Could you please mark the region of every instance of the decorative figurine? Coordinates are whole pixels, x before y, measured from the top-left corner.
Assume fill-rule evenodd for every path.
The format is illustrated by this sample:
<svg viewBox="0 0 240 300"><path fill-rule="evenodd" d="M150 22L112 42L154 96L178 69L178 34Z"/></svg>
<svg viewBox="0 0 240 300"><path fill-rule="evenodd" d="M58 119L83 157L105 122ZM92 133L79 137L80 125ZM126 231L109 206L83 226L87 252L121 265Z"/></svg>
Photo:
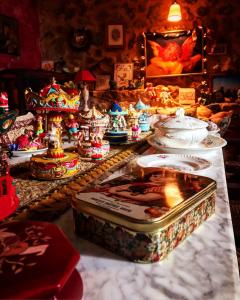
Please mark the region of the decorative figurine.
<svg viewBox="0 0 240 300"><path fill-rule="evenodd" d="M110 149L109 142L103 139L104 134L109 123L109 116L105 115L100 112L94 107L87 112L83 113L85 112L79 114L79 128L80 130L78 138L79 140L78 150L81 157L91 159L97 160L101 159L107 155Z"/></svg>
<svg viewBox="0 0 240 300"><path fill-rule="evenodd" d="M122 143L127 142L128 138L127 121L126 123L125 117L128 113L127 111L123 111L120 105L116 102L114 102L111 108L108 113L109 114L111 118L110 127L106 132L106 136L110 143Z"/></svg>
<svg viewBox="0 0 240 300"><path fill-rule="evenodd" d="M140 113L136 111L136 110L133 106L133 104L130 104L128 110L128 114L126 118L127 120L127 124L129 128L133 127L136 123L137 121L138 123L138 120Z"/></svg>
<svg viewBox="0 0 240 300"><path fill-rule="evenodd" d="M60 158L64 157L64 152L62 148L60 135L59 130L59 128L52 126L51 130L48 135L48 150L47 154L49 158Z"/></svg>
<svg viewBox="0 0 240 300"><path fill-rule="evenodd" d="M138 120L139 126L141 130L141 132L146 132L150 130L149 114L144 110L146 110L150 107L149 106L144 104L140 98L139 99L135 106L135 109L139 111L139 116Z"/></svg>
<svg viewBox="0 0 240 300"><path fill-rule="evenodd" d="M86 83L84 83L82 92L83 104L84 104L83 109L84 112L88 112L90 108L89 107L89 92L88 87Z"/></svg>
<svg viewBox="0 0 240 300"><path fill-rule="evenodd" d="M81 156L81 157L94 160L100 160L104 158L109 152L110 148L109 142L103 139L103 137L99 134L91 133L90 136L90 140L84 140L84 136L80 135L79 138L79 142L78 151Z"/></svg>
<svg viewBox="0 0 240 300"><path fill-rule="evenodd" d="M78 129L79 125L77 121L76 120L75 116L73 114L69 114L67 121L65 121L65 124L68 130L69 143L70 142L71 142L72 137L75 141L77 139L78 135Z"/></svg>
<svg viewBox="0 0 240 300"><path fill-rule="evenodd" d="M151 100L156 100L157 96L157 95L154 88L152 83L151 82L147 82L146 85L146 87L145 92L147 97Z"/></svg>
<svg viewBox="0 0 240 300"><path fill-rule="evenodd" d="M150 126L149 115L147 112L143 112L139 117L139 126L142 132L146 132L150 130Z"/></svg>
<svg viewBox="0 0 240 300"><path fill-rule="evenodd" d="M62 127L61 125L64 112L72 113L77 112L80 104L78 95L72 97L62 90L59 84L53 79L52 83L43 88L40 92L40 96L36 94L29 89L25 92L28 108L41 112L47 118L46 122L48 125L48 148L47 153L40 155L34 155L31 159L31 166L32 176L36 178L49 180L69 177L78 173L80 169L79 155L76 153L64 152L62 145Z"/></svg>
<svg viewBox="0 0 240 300"><path fill-rule="evenodd" d="M136 141L140 139L140 136L141 130L138 124L137 123L131 128L132 132L132 137L131 135L132 141Z"/></svg>
<svg viewBox="0 0 240 300"><path fill-rule="evenodd" d="M79 91L80 92L77 87L73 81L68 81L70 82L65 82L63 87L64 91L72 97L79 95Z"/></svg>
<svg viewBox="0 0 240 300"><path fill-rule="evenodd" d="M142 100L140 99L142 98L139 98L137 104L136 102L135 108L136 110L142 112L142 111L147 109L150 107L148 105L144 104Z"/></svg>
<svg viewBox="0 0 240 300"><path fill-rule="evenodd" d="M26 150L31 148L31 144L33 136L33 131L29 130L26 130L25 128L24 132L25 133L21 135L16 139L15 144L17 144L17 149L20 150Z"/></svg>
<svg viewBox="0 0 240 300"><path fill-rule="evenodd" d="M37 136L43 133L44 132L43 127L43 117L41 115L37 115L36 120L36 124L35 133Z"/></svg>
<svg viewBox="0 0 240 300"><path fill-rule="evenodd" d="M8 111L8 96L7 92L3 92L5 91L1 92L0 93L0 108L4 109L2 110L4 111Z"/></svg>
<svg viewBox="0 0 240 300"><path fill-rule="evenodd" d="M32 151L46 148L46 144L43 139L45 135L40 135L34 136L34 132L31 130L25 129L24 133L17 138L14 142L14 143L10 145L10 149L13 151L26 151L26 154L28 154L28 151Z"/></svg>
<svg viewBox="0 0 240 300"><path fill-rule="evenodd" d="M170 103L171 105L172 100L171 91L170 93L169 88L164 86L163 88L162 86L162 89L160 93L160 97L161 103L162 104L165 106L169 105Z"/></svg>

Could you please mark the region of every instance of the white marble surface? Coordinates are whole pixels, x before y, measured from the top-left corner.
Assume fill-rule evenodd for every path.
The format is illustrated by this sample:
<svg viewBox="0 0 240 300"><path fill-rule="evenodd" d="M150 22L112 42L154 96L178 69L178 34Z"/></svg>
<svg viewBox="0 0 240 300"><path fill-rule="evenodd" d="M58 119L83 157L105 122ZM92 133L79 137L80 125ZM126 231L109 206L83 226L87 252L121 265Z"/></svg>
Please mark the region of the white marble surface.
<svg viewBox="0 0 240 300"><path fill-rule="evenodd" d="M81 258L77 266L83 280L85 300L121 300L125 299L138 300L148 299L153 300L160 300L171 299L178 300L182 299L193 300L231 300L240 299L239 275L236 254L231 218L223 163L222 150L218 150L198 155L211 161L213 165L209 168L195 173L201 175L207 176L217 180L218 187L217 192L216 211L214 215L202 225L189 237L183 242L162 262L150 264L138 264L127 261L123 258L109 252L100 247L80 238L74 234L72 214L71 209L56 222L65 232L75 246L80 252Z"/></svg>

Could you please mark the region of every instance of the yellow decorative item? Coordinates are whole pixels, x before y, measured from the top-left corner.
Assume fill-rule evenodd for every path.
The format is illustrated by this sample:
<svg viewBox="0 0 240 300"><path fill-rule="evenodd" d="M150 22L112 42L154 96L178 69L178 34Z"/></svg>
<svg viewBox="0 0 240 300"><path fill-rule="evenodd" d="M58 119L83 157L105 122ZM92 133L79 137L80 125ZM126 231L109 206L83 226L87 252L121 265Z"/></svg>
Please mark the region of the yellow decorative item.
<svg viewBox="0 0 240 300"><path fill-rule="evenodd" d="M32 176L39 179L49 180L60 179L73 176L77 174L80 170L80 163L78 154L74 153L72 153L66 152L63 158L50 158L50 159L44 155L37 155L32 157L31 160L30 165L31 163Z"/></svg>

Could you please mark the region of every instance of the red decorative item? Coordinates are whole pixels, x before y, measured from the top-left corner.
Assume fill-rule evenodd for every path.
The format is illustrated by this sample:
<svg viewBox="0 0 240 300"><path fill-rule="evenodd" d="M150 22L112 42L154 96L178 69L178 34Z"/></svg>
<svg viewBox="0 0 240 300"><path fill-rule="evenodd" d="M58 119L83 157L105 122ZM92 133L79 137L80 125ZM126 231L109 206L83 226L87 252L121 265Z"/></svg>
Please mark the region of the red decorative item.
<svg viewBox="0 0 240 300"><path fill-rule="evenodd" d="M77 262L79 261L80 255L71 244L65 235L56 225L44 222L25 221L27 222L12 222L6 223L0 226L0 255L1 259L0 272L0 282L1 298L6 299L81 299L83 290L81 276L74 271Z"/></svg>
<svg viewBox="0 0 240 300"><path fill-rule="evenodd" d="M0 92L0 107L1 107L6 111L8 111L8 96L7 92Z"/></svg>
<svg viewBox="0 0 240 300"><path fill-rule="evenodd" d="M13 179L12 178L9 174L9 167L7 159L7 155L0 149L0 221L2 220L14 212L19 204L19 200L16 194L15 188L12 184ZM1 238L0 241L1 243Z"/></svg>
<svg viewBox="0 0 240 300"><path fill-rule="evenodd" d="M54 81L54 82L46 86L40 91L40 95L41 97L45 97L50 93L57 92L55 93L60 93L60 85L58 84Z"/></svg>
<svg viewBox="0 0 240 300"><path fill-rule="evenodd" d="M82 70L78 71L75 77L74 81L77 82L88 82L86 81L91 82L96 81L95 77L93 76L89 70Z"/></svg>
<svg viewBox="0 0 240 300"><path fill-rule="evenodd" d="M0 179L0 220L2 220L11 214L15 211L19 204L19 200L17 196L16 195L15 188L12 184L12 178L9 174L5 176L1 176Z"/></svg>

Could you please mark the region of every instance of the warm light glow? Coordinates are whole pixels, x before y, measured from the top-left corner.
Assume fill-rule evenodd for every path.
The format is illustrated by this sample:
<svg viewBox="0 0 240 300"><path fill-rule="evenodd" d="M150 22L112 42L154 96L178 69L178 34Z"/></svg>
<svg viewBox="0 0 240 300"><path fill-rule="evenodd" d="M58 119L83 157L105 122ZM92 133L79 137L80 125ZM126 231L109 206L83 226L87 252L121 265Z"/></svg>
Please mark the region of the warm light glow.
<svg viewBox="0 0 240 300"><path fill-rule="evenodd" d="M171 182L167 183L164 189L165 196L165 200L167 204L169 207L173 207L177 205L183 201L184 200L182 196L178 186L176 182Z"/></svg>
<svg viewBox="0 0 240 300"><path fill-rule="evenodd" d="M173 22L177 22L181 20L182 18L180 5L175 2L176 3L173 3L170 7L168 17L168 21Z"/></svg>

